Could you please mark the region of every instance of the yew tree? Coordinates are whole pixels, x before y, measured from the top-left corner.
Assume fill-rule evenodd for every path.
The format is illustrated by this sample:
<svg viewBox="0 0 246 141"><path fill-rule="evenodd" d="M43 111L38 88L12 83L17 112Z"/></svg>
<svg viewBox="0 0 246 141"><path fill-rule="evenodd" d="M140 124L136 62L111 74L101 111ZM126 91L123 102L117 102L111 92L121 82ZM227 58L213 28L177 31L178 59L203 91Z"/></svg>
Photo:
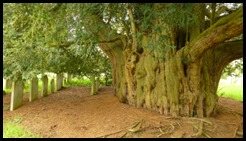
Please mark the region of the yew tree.
<svg viewBox="0 0 246 141"><path fill-rule="evenodd" d="M8 20L14 25L21 29L15 32L21 33L19 39L26 40L49 47L55 46L60 47L68 46L72 44L78 44L82 47L86 47L91 44L99 46L108 56L112 67L112 72L113 82L119 101L138 107L143 107L148 109L157 111L162 114L174 116L203 117L208 117L216 113L218 98L216 93L221 75L225 66L232 61L243 57L242 40L234 40L243 33L243 9L242 4L232 4L231 8L229 4L215 3L146 3L134 3L74 4L23 4L19 7L15 6L16 9L23 9L16 12L14 21ZM25 22L20 21L21 17ZM26 16L25 20L22 15Z"/></svg>

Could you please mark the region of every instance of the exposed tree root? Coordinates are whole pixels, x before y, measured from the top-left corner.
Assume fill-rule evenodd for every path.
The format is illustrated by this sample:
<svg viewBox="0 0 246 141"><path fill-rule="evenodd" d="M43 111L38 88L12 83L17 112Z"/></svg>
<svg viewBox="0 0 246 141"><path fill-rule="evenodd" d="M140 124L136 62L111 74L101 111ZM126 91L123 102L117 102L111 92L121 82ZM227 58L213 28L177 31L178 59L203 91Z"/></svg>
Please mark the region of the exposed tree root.
<svg viewBox="0 0 246 141"><path fill-rule="evenodd" d="M173 132L175 128L176 127L172 124L168 124L171 126L164 129L166 130L164 131L160 128L162 127L159 127L160 133L160 134L156 136L159 137L166 134L170 134L173 133Z"/></svg>
<svg viewBox="0 0 246 141"><path fill-rule="evenodd" d="M141 125L142 127L143 120L135 122L135 124L129 129L127 130L131 132L136 132L140 131Z"/></svg>
<svg viewBox="0 0 246 141"><path fill-rule="evenodd" d="M178 120L176 119L181 119L183 117L177 116L178 117L171 116L170 117L166 117L163 119L173 119Z"/></svg>
<svg viewBox="0 0 246 141"><path fill-rule="evenodd" d="M235 138L237 134L238 127L237 126L234 132L233 138Z"/></svg>
<svg viewBox="0 0 246 141"><path fill-rule="evenodd" d="M132 132L134 133L140 131L141 129L142 124L143 122L143 118L142 120L134 122L133 126L129 127L131 128L126 129L122 129L118 131L107 134L97 137L95 138L104 138L108 136L116 134L121 132L126 131L120 138L123 138L127 133Z"/></svg>
<svg viewBox="0 0 246 141"><path fill-rule="evenodd" d="M121 129L121 130L107 134L106 134L95 138L104 138L108 136L113 135L119 133L123 131L126 131L126 129Z"/></svg>
<svg viewBox="0 0 246 141"><path fill-rule="evenodd" d="M200 121L199 123L199 127L197 127L194 125L196 128L197 130L198 128L198 132L191 136L196 137L201 136L203 132L203 121Z"/></svg>
<svg viewBox="0 0 246 141"><path fill-rule="evenodd" d="M213 125L212 122L209 121L205 119L201 118L186 118L189 119L199 120L206 123L210 125ZM184 116L184 118L185 118L185 117Z"/></svg>
<svg viewBox="0 0 246 141"><path fill-rule="evenodd" d="M210 134L209 136L204 130L206 130L202 128L205 128L203 126L203 122L205 121L200 121L199 126L200 127L198 127L194 125L194 127L199 131L193 135L191 136L196 137L198 137L202 135L206 136L207 138L211 138Z"/></svg>
<svg viewBox="0 0 246 141"><path fill-rule="evenodd" d="M237 135L242 136L243 136L243 132L238 131L239 128L237 126L234 132L233 138L235 138Z"/></svg>
<svg viewBox="0 0 246 141"><path fill-rule="evenodd" d="M236 134L240 136L243 136L243 132L237 131Z"/></svg>
<svg viewBox="0 0 246 141"><path fill-rule="evenodd" d="M125 135L129 132L127 131L119 138L121 138L125 137Z"/></svg>

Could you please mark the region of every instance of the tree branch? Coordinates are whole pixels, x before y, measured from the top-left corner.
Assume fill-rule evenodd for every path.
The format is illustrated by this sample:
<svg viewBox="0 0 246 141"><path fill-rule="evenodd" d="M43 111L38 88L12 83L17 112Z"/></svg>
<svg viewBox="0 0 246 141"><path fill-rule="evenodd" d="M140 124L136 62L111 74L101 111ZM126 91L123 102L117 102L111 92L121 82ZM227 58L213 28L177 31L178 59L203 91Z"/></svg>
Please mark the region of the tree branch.
<svg viewBox="0 0 246 141"><path fill-rule="evenodd" d="M189 62L194 62L198 59L200 59L203 54L209 49L217 47L218 44L239 35L243 32L243 10L241 6L237 11L221 19L212 26L203 32L195 39L190 43L190 48L185 48L185 55L189 56L187 58Z"/></svg>
<svg viewBox="0 0 246 141"><path fill-rule="evenodd" d="M219 64L224 64L226 65L232 61L243 57L243 40L239 40L235 41L225 42L218 45L215 49L216 50L212 50L215 52L215 59L219 61Z"/></svg>
<svg viewBox="0 0 246 141"><path fill-rule="evenodd" d="M239 40L237 41L233 41L221 43L220 44L216 46L216 48L210 50L205 53L202 58L203 60L203 64L202 68L206 70L205 67L206 69L212 72L209 73L214 74L207 77L213 77L213 83L218 84L219 81L224 68L232 61L243 57L243 40ZM207 66L207 62L208 64L211 60L213 63L213 65L211 65ZM210 68L207 68L208 66ZM212 82L207 82L210 83Z"/></svg>
<svg viewBox="0 0 246 141"><path fill-rule="evenodd" d="M218 18L220 15L221 14L226 11L227 12L230 14L235 11L233 10L232 10L225 6L221 6L216 12L215 14L215 18Z"/></svg>
<svg viewBox="0 0 246 141"><path fill-rule="evenodd" d="M110 25L107 24L101 19L96 15L92 14L88 14L87 20L88 18L89 22L90 23L86 24L86 28L90 29L90 30L94 35L94 36L98 37L98 42L100 47L107 55L112 56L112 53L114 53L114 51L110 53L108 52L111 50L123 50L124 43L123 42L125 41L122 41L124 35L120 35L110 28Z"/></svg>
<svg viewBox="0 0 246 141"><path fill-rule="evenodd" d="M132 9L130 5L128 4L127 3L127 8L129 15L129 16L131 23L132 36L133 40L133 50L135 50L136 52L137 48L137 39L136 34L137 36L136 26L134 20Z"/></svg>

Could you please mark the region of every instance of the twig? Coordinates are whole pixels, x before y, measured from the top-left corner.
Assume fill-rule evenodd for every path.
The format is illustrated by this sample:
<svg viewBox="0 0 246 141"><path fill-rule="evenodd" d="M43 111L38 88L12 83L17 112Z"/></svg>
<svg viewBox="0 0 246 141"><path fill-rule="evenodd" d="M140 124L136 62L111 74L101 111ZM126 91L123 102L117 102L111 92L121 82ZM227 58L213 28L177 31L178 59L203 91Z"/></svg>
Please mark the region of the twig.
<svg viewBox="0 0 246 141"><path fill-rule="evenodd" d="M243 132L237 131L236 134L240 136L243 136Z"/></svg>
<svg viewBox="0 0 246 141"><path fill-rule="evenodd" d="M127 131L119 138L123 138L129 131Z"/></svg>
<svg viewBox="0 0 246 141"><path fill-rule="evenodd" d="M174 117L176 116L169 116L171 117L166 117L163 119L176 119L174 120L178 119L182 119L181 118L180 116Z"/></svg>
<svg viewBox="0 0 246 141"><path fill-rule="evenodd" d="M165 134L169 134L172 133L172 132L175 128L176 127L172 124L168 124L171 125L171 129L169 128L165 128L165 131L167 129L169 130L164 132L160 127L159 129L161 133L158 135L156 136L159 137Z"/></svg>
<svg viewBox="0 0 246 141"><path fill-rule="evenodd" d="M234 132L233 138L235 138L237 134L238 127L237 126Z"/></svg>
<svg viewBox="0 0 246 141"><path fill-rule="evenodd" d="M191 136L196 136L196 135L199 135L199 136L203 134L203 135L205 135L206 137L211 138L211 136L208 135L205 131L203 131L203 121L200 122L200 129L194 125L194 127L199 131L195 134ZM201 124L202 124L202 125ZM200 133L201 132L201 133ZM199 134L200 134L200 135Z"/></svg>
<svg viewBox="0 0 246 141"><path fill-rule="evenodd" d="M131 132L135 132L139 131L141 126L143 122L143 118L141 121L138 121L133 124L133 127L132 125L130 129L122 129L118 131L112 133L106 134L95 138L99 138L103 137L104 138L110 135L116 134L122 132L122 131L126 131L127 132L121 137L125 136L125 134L127 134L130 130Z"/></svg>
<svg viewBox="0 0 246 141"><path fill-rule="evenodd" d="M197 127L194 125L196 128L197 130L198 128L198 132L192 135L193 137L197 137L202 135L203 131L203 121L200 121L199 126L200 127Z"/></svg>
<svg viewBox="0 0 246 141"><path fill-rule="evenodd" d="M193 119L202 121L208 123L209 125L213 125L212 122L209 121L205 119L201 118L187 118L189 119Z"/></svg>
<svg viewBox="0 0 246 141"><path fill-rule="evenodd" d="M177 123L180 128L181 126L179 122L175 122Z"/></svg>
<svg viewBox="0 0 246 141"><path fill-rule="evenodd" d="M139 131L143 122L143 120L137 122L129 129L127 130L131 132L135 132Z"/></svg>
<svg viewBox="0 0 246 141"><path fill-rule="evenodd" d="M126 130L127 129L122 129L120 130L115 132L109 133L101 136L95 137L98 138L104 138L110 135L116 134Z"/></svg>

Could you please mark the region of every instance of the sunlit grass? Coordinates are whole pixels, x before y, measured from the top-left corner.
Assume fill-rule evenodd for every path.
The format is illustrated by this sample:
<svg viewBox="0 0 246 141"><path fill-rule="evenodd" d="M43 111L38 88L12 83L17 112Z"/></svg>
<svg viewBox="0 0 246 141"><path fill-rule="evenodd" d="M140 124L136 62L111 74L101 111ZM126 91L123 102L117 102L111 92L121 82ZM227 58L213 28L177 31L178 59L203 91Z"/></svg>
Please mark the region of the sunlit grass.
<svg viewBox="0 0 246 141"><path fill-rule="evenodd" d="M243 86L238 85L234 84L230 84L220 83L218 89L217 94L218 92L218 96L226 97L234 99L239 101L243 101Z"/></svg>
<svg viewBox="0 0 246 141"><path fill-rule="evenodd" d="M76 78L72 78L69 82L69 83L64 84L64 87L77 86L82 86L80 87L87 86L91 86L91 82L90 79L86 78L80 79Z"/></svg>
<svg viewBox="0 0 246 141"><path fill-rule="evenodd" d="M4 92L5 90L6 94L9 94L13 91L10 89L5 89Z"/></svg>
<svg viewBox="0 0 246 141"><path fill-rule="evenodd" d="M28 93L29 95L30 91L30 81L27 81L24 86L24 93ZM38 91L41 92L42 88L42 82L40 79L38 82ZM50 93L51 92L50 87L50 83L51 79L48 79L48 93ZM13 89L4 89L7 94L11 94L12 90ZM54 84L57 84L56 83L56 79L54 79ZM56 85L55 85L55 89L56 89Z"/></svg>
<svg viewBox="0 0 246 141"><path fill-rule="evenodd" d="M32 133L31 131L24 128L21 124L22 120L21 116L16 116L16 117L9 119L4 120L3 123L3 138L42 138L42 136L37 134Z"/></svg>

